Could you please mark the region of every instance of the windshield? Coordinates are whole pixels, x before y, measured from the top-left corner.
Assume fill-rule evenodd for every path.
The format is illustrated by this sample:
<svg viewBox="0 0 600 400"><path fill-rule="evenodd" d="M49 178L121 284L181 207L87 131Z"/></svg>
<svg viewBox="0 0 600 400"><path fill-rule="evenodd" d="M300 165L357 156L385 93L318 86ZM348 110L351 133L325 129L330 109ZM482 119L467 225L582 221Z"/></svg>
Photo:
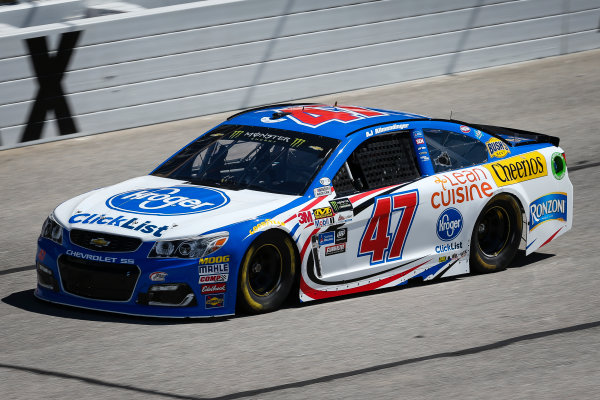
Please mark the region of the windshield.
<svg viewBox="0 0 600 400"><path fill-rule="evenodd" d="M187 181L194 184L238 190L248 189L293 195L303 195L321 166L339 141L321 136L271 128L236 125L224 125L201 137L184 148L155 170L152 175Z"/></svg>

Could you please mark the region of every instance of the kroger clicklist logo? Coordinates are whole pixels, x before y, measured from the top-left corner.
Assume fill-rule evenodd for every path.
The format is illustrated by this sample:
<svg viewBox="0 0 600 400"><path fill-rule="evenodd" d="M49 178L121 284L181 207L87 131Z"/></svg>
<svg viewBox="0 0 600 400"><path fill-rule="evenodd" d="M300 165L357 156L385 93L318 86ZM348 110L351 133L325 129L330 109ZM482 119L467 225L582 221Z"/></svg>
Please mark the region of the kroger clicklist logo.
<svg viewBox="0 0 600 400"><path fill-rule="evenodd" d="M439 217L436 226L436 231L438 238L444 241L448 241L452 240L458 236L462 229L463 223L463 219L461 213L457 209L453 208L447 208Z"/></svg>
<svg viewBox="0 0 600 400"><path fill-rule="evenodd" d="M197 187L184 187L174 187L151 189L140 189L118 194L111 197L106 201L106 205L111 209L139 214L168 216L185 215L205 212L217 209L229 203L230 199L226 194L219 190L211 188Z"/></svg>

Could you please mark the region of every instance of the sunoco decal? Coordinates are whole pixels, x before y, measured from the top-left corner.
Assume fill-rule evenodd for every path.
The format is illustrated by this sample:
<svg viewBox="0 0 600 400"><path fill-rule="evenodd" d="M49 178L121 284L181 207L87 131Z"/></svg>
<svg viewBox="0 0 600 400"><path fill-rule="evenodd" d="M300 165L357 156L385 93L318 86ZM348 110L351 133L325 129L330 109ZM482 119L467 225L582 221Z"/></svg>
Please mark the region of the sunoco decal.
<svg viewBox="0 0 600 400"><path fill-rule="evenodd" d="M457 237L460 233L462 229L463 225L463 218L461 214L457 209L453 208L447 208L439 217L436 226L436 233L439 239L444 241L448 241L452 240Z"/></svg>
<svg viewBox="0 0 600 400"><path fill-rule="evenodd" d="M138 214L167 216L184 215L207 212L224 206L229 203L230 199L226 194L219 190L211 188L199 187L183 187L174 187L150 189L140 189L118 194L111 197L106 201L106 205L111 209Z"/></svg>
<svg viewBox="0 0 600 400"><path fill-rule="evenodd" d="M529 207L530 212L529 229L531 231L544 222L551 220L567 221L567 194L563 192L556 192L547 194L533 201Z"/></svg>
<svg viewBox="0 0 600 400"><path fill-rule="evenodd" d="M205 298L205 308L207 309L216 308L220 308L224 307L224 295L222 294L216 294L212 295L206 295Z"/></svg>
<svg viewBox="0 0 600 400"><path fill-rule="evenodd" d="M491 175L498 186L504 186L542 177L547 175L547 170L545 157L540 153L535 151L527 154L513 157L492 163L484 166L493 174Z"/></svg>

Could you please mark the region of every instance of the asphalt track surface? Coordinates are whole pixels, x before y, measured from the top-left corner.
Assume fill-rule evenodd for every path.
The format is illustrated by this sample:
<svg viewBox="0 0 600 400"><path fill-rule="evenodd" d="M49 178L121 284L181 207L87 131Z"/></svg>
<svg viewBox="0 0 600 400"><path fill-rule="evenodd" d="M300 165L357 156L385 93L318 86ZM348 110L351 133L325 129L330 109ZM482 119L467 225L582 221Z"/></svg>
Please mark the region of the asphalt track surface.
<svg viewBox="0 0 600 400"><path fill-rule="evenodd" d="M155 320L84 311L42 303L33 299L35 242L45 216L60 202L82 192L149 172L157 163L230 113L0 152L0 330L0 398L5 399L332 399L393 399L398 398L461 399L597 399L600 388L600 266L598 260L600 173L600 50L508 66L322 97L316 100L395 109L447 118L451 108L456 118L506 125L559 136L566 153L575 192L574 229L564 236L500 273L463 277L434 284L288 307L270 314L204 321Z"/></svg>

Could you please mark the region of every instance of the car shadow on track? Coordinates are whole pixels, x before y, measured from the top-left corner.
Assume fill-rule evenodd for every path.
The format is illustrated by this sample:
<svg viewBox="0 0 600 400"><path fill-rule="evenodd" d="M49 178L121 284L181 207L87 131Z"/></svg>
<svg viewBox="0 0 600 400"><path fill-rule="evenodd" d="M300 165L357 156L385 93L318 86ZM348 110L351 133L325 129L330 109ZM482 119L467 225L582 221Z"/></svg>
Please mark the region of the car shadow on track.
<svg viewBox="0 0 600 400"><path fill-rule="evenodd" d="M53 304L37 299L33 294L34 288L13 293L3 298L2 303L30 312L56 317L82 320L147 325L168 325L192 323L214 323L226 321L232 317L219 317L200 319L154 318L123 315L91 310L85 310L63 305ZM461 275L443 279L424 282L420 281L410 281L404 285L373 291L364 292L305 303L301 303L292 296L283 306L282 309L292 310L290 309L309 307L313 305L353 298L375 295L379 293L385 293L401 289L405 290L417 286L440 284L466 278L470 275ZM540 253L534 253L526 257L522 251L513 262L509 269L527 267L554 256L554 254ZM244 318L254 316L242 313L236 315L236 318Z"/></svg>
<svg viewBox="0 0 600 400"><path fill-rule="evenodd" d="M525 251L519 251L515 259L512 263L508 268L509 269L527 267L538 262L542 261L555 256L555 254L533 252L530 256L525 256Z"/></svg>
<svg viewBox="0 0 600 400"><path fill-rule="evenodd" d="M92 310L88 310L57 304L53 304L37 299L34 295L34 288L22 291L13 293L3 298L1 302L25 311L56 317L92 321L109 322L129 324L150 325L170 325L203 322L221 322L229 318L221 317L207 318L202 320L186 318L154 318L148 317L123 315Z"/></svg>

